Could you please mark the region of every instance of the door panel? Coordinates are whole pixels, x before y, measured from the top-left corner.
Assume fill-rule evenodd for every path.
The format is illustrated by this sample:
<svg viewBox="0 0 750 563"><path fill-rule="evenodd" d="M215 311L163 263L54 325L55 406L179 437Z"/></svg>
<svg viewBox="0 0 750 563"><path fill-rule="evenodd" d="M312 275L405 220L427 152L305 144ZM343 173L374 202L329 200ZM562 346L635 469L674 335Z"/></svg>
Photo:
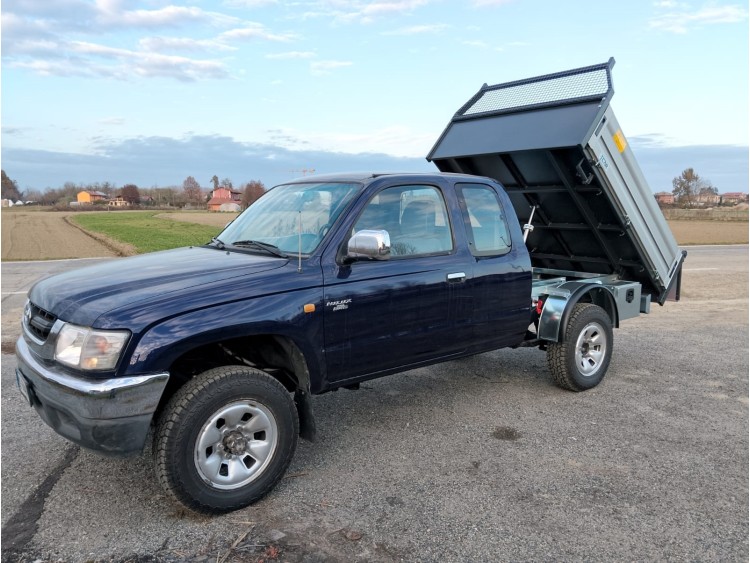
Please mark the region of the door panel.
<svg viewBox="0 0 750 563"><path fill-rule="evenodd" d="M335 265L325 279L325 349L329 381L341 381L460 353L469 343L471 301L466 294L467 282L471 276L471 264L469 254L456 252L444 192L436 186L391 186L374 194L351 229L351 233L366 229L381 229L389 231L393 253L388 261L364 261ZM455 202L453 195L448 193L449 201Z"/></svg>

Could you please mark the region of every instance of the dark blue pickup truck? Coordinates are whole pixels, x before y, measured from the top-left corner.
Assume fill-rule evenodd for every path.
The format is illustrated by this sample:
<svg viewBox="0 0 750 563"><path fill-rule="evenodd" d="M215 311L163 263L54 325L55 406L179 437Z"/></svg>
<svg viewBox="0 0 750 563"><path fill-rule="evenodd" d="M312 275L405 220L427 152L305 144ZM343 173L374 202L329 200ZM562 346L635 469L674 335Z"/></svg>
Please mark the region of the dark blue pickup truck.
<svg viewBox="0 0 750 563"><path fill-rule="evenodd" d="M314 439L315 429L311 396L344 387L356 388L361 381L504 347L533 346L546 350L551 377L563 388L579 392L597 386L607 371L613 348L612 328L678 293L683 258L652 199L609 106L611 63L569 72L605 74L605 90L593 101L591 95L525 108L493 108L491 99L478 113L471 110L483 98L519 84L486 86L456 114L429 156L443 174L347 174L307 177L273 188L207 244L113 261L41 280L31 289L17 346L19 388L44 421L69 440L106 454L121 455L142 451L151 428L157 478L173 498L196 511L221 512L244 507L266 494L285 473L300 437ZM570 121L577 126L546 131L542 146L520 147L503 135L487 134L538 116L542 110L556 123Z"/></svg>

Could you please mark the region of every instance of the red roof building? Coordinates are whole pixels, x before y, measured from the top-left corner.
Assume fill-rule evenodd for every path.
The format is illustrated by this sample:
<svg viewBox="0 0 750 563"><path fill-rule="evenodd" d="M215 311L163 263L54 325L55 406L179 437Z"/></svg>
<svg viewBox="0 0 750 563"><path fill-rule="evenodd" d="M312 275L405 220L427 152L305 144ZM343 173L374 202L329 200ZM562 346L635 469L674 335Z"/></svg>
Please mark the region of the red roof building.
<svg viewBox="0 0 750 563"><path fill-rule="evenodd" d="M238 204L241 202L242 192L236 191L225 187L221 187L212 191L211 197L207 204L209 211L220 211L220 209L223 204L232 203Z"/></svg>
<svg viewBox="0 0 750 563"><path fill-rule="evenodd" d="M748 201L748 194L740 192L729 192L721 195L721 203L726 204L736 204L746 202Z"/></svg>

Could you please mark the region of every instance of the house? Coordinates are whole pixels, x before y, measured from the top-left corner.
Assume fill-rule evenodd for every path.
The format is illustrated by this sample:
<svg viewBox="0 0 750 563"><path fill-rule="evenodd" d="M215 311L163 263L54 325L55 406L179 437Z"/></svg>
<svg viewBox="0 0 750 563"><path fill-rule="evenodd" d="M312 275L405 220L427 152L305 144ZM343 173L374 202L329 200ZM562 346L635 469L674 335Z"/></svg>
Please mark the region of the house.
<svg viewBox="0 0 750 563"><path fill-rule="evenodd" d="M721 201L721 196L715 193L711 192L705 192L697 195L694 200L695 204L702 207L718 205Z"/></svg>
<svg viewBox="0 0 750 563"><path fill-rule="evenodd" d="M116 207L126 207L130 205L131 204L122 197L124 196L119 195L117 196L116 196L114 200L110 200L108 203L109 206Z"/></svg>
<svg viewBox="0 0 750 563"><path fill-rule="evenodd" d="M101 192L89 190L85 190L77 193L77 202L80 204L90 203L88 204L94 203L97 201L106 201L107 195Z"/></svg>
<svg viewBox="0 0 750 563"><path fill-rule="evenodd" d="M673 194L668 192L660 192L655 194L654 195L656 200L659 205L671 205L675 203L675 198Z"/></svg>
<svg viewBox="0 0 750 563"><path fill-rule="evenodd" d="M220 187L212 191L211 197L207 204L209 211L221 211L222 204L236 204L239 206L242 196L242 192L236 191L226 187Z"/></svg>
<svg viewBox="0 0 750 563"><path fill-rule="evenodd" d="M748 194L740 192L729 192L721 195L721 203L727 205L734 205L748 201Z"/></svg>

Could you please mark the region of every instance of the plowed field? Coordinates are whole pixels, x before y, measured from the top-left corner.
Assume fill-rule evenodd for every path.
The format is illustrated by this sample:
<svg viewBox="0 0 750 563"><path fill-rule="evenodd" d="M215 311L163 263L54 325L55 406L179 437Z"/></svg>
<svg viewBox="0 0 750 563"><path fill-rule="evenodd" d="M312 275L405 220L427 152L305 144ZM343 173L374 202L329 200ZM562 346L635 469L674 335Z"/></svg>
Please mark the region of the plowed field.
<svg viewBox="0 0 750 563"><path fill-rule="evenodd" d="M35 260L98 257L113 257L119 255L100 242L69 224L64 219L70 212L58 212L3 210L2 215L2 261Z"/></svg>

